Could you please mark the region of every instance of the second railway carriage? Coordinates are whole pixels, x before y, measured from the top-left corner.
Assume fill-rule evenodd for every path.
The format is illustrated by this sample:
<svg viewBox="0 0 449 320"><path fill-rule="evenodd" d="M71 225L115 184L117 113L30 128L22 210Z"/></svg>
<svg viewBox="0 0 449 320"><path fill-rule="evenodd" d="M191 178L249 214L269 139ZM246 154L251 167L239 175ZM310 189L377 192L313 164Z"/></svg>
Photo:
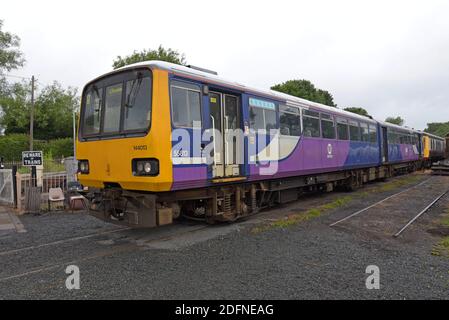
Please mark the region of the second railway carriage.
<svg viewBox="0 0 449 320"><path fill-rule="evenodd" d="M158 61L150 61L124 67L95 79L86 85L83 91L77 150L79 162L79 181L90 188L91 212L99 218L136 227L150 227L169 223L181 214L210 222L219 221L230 221L255 213L263 207L295 200L305 190L325 189L329 191L338 186L354 188L368 181L391 176L397 170L412 170L418 167L422 156L421 138L418 132L277 92L258 90L230 81L225 80L210 72Z"/></svg>
<svg viewBox="0 0 449 320"><path fill-rule="evenodd" d="M423 160L426 167L430 167L433 162L438 161L444 159L445 155L446 142L444 138L428 133L424 132L422 133L423 155Z"/></svg>
<svg viewBox="0 0 449 320"><path fill-rule="evenodd" d="M423 156L423 152L421 140L421 135L418 131L408 128L389 123L378 121L379 125L382 131L381 135L382 139L381 143L382 147L382 153L381 155L383 164L395 164L395 169L404 168L410 169L412 164L416 168L421 165L420 161Z"/></svg>

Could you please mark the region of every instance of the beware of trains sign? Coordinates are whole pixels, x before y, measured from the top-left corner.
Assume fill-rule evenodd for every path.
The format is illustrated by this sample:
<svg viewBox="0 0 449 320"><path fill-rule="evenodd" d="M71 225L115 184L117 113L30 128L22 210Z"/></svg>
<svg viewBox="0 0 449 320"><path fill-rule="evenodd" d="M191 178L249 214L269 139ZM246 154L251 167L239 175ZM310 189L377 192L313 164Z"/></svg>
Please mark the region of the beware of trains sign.
<svg viewBox="0 0 449 320"><path fill-rule="evenodd" d="M22 165L25 166L38 166L43 165L43 156L42 151L23 151L22 154Z"/></svg>

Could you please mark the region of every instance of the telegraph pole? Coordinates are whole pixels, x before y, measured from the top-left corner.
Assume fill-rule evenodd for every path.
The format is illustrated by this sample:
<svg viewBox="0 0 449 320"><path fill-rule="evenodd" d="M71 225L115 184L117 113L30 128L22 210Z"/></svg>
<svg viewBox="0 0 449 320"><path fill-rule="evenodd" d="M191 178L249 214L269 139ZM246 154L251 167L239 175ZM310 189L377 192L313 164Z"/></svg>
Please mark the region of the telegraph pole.
<svg viewBox="0 0 449 320"><path fill-rule="evenodd" d="M30 151L33 151L33 142L34 116L34 85L35 81L34 74L31 79L31 101L30 120Z"/></svg>

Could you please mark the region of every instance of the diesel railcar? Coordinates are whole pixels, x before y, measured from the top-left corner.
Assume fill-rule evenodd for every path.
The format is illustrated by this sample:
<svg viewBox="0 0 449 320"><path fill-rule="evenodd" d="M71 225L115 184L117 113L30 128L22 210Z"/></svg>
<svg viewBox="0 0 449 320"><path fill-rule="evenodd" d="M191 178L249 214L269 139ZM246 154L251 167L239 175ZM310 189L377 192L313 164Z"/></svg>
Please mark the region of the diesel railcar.
<svg viewBox="0 0 449 320"><path fill-rule="evenodd" d="M422 143L424 147L423 150L423 163L425 167L431 167L432 163L443 159L445 158L445 154L446 142L444 138L424 132L422 134Z"/></svg>
<svg viewBox="0 0 449 320"><path fill-rule="evenodd" d="M211 223L218 221L231 221L257 213L261 208L298 199L302 192L310 190L332 190L337 187L352 189L372 180L387 178L399 171L412 171L421 167L424 156L432 157L431 148L422 132L383 122L274 91L259 90L226 80L209 71L157 61L149 61L120 68L93 80L86 85L83 91L77 143L77 157L79 161L79 181L89 188L90 212L101 219L134 227L151 227L170 223L182 214L195 219L201 219Z"/></svg>

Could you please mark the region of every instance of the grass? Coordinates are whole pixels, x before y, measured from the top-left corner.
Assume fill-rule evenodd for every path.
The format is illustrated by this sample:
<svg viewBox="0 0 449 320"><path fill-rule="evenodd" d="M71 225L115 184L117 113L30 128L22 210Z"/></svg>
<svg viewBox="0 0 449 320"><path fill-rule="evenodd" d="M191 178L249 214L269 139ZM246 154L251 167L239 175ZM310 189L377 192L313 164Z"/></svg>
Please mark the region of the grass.
<svg viewBox="0 0 449 320"><path fill-rule="evenodd" d="M445 214L442 219L441 218L440 224L444 226L449 227L449 208L447 208L445 212Z"/></svg>
<svg viewBox="0 0 449 320"><path fill-rule="evenodd" d="M434 245L432 250L431 253L432 255L449 257L449 236L444 236L439 242ZM444 214L440 221L439 220L439 225L443 226L444 227L449 228L449 206L444 212Z"/></svg>
<svg viewBox="0 0 449 320"><path fill-rule="evenodd" d="M435 245L434 246L431 253L436 256L442 256L449 257L449 236L445 236L447 237L444 237Z"/></svg>
<svg viewBox="0 0 449 320"><path fill-rule="evenodd" d="M398 188L411 184L415 183L421 180L421 177L416 175L409 175L393 181L387 182L385 182L373 191L374 192L384 192L391 191Z"/></svg>
<svg viewBox="0 0 449 320"><path fill-rule="evenodd" d="M311 219L316 218L329 211L335 209L342 207L346 205L353 200L353 196L344 196L333 201L317 207L309 209L304 212L289 215L286 217L282 218L261 226L254 227L251 232L255 234L273 229L280 228L286 228Z"/></svg>
<svg viewBox="0 0 449 320"><path fill-rule="evenodd" d="M400 178L393 181L383 182L378 186L368 191L364 191L356 193L350 196L341 197L331 202L307 210L303 212L292 214L269 223L258 226L251 229L251 233L255 234L278 228L285 228L319 217L325 213L335 209L340 208L350 203L355 198L363 198L368 196L373 193L378 193L390 191L415 183L421 180L420 176L411 175L411 176L400 177ZM447 220L449 226L449 217L448 215Z"/></svg>

